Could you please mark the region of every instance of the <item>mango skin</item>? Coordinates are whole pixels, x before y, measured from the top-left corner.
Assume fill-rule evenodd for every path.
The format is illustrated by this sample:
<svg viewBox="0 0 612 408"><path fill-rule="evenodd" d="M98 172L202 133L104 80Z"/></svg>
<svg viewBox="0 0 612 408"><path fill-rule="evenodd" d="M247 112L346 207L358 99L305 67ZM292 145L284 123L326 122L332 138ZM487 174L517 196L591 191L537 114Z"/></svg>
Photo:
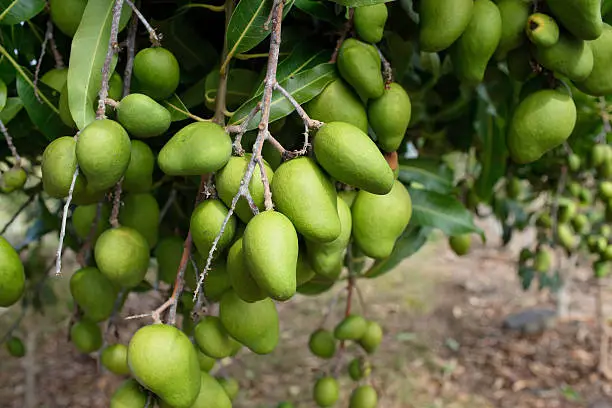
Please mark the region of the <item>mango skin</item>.
<svg viewBox="0 0 612 408"><path fill-rule="evenodd" d="M552 46L558 42L559 38L559 28L555 20L551 16L541 13L535 13L529 16L526 27L526 33L531 42L537 46L546 48Z"/></svg>
<svg viewBox="0 0 612 408"><path fill-rule="evenodd" d="M101 330L97 324L88 319L84 318L73 325L70 329L70 340L80 352L86 354L91 353L97 350L101 347L103 342Z"/></svg>
<svg viewBox="0 0 612 408"><path fill-rule="evenodd" d="M201 374L196 351L188 337L176 327L163 324L153 324L139 329L130 340L128 347L128 365L135 379L141 384L155 393L165 402L176 408L190 408L199 395L201 386Z"/></svg>
<svg viewBox="0 0 612 408"><path fill-rule="evenodd" d="M157 260L158 270L158 279L169 284L174 284L179 265L182 257L184 241L181 237L175 236L163 237L156 246L154 253ZM195 274L193 266L191 262L189 262L185 272L185 276L192 276Z"/></svg>
<svg viewBox="0 0 612 408"><path fill-rule="evenodd" d="M72 129L76 128L76 124L73 119L70 112L69 105L69 99L67 85L66 83L60 92L60 96L58 104L59 114L60 118L65 125Z"/></svg>
<svg viewBox="0 0 612 408"><path fill-rule="evenodd" d="M384 83L381 71L381 61L377 51L372 45L364 43L353 38L349 38L343 42L338 54L337 65L339 71L343 79L353 87L362 99L368 99L377 98L381 96L384 90Z"/></svg>
<svg viewBox="0 0 612 408"><path fill-rule="evenodd" d="M196 176L217 171L227 164L232 152L232 143L230 137L221 126L210 122L197 122L186 126L175 134L164 146L158 154L158 164L162 171L171 176Z"/></svg>
<svg viewBox="0 0 612 408"><path fill-rule="evenodd" d="M571 33L576 37L583 40L596 40L602 34L603 28L603 24L601 12L601 0L578 0L574 1L558 0L547 0L547 4L558 21Z"/></svg>
<svg viewBox="0 0 612 408"><path fill-rule="evenodd" d="M87 4L87 0L49 0L51 19L56 26L63 33L69 37L74 37L84 12Z"/></svg>
<svg viewBox="0 0 612 408"><path fill-rule="evenodd" d="M258 354L268 354L276 348L279 340L279 323L278 314L274 302L269 298L253 303L249 303L241 300L235 292L230 290L225 293L221 299L219 309L219 316L224 327L232 337L253 351Z"/></svg>
<svg viewBox="0 0 612 408"><path fill-rule="evenodd" d="M300 286L308 282L314 278L316 274L310 263L306 254L305 250L300 249L297 262L296 269L296 286Z"/></svg>
<svg viewBox="0 0 612 408"><path fill-rule="evenodd" d="M279 211L289 218L297 231L308 239L321 242L331 242L340 235L340 222L338 218L336 207L337 200L334 186L327 176L318 166L314 160L306 157L301 157L283 163L277 170L271 184L271 190L274 203Z"/></svg>
<svg viewBox="0 0 612 408"><path fill-rule="evenodd" d="M112 344L103 349L100 355L100 360L102 365L107 369L113 373L119 375L128 375L130 372L129 368L127 364L127 346L120 344Z"/></svg>
<svg viewBox="0 0 612 408"><path fill-rule="evenodd" d="M451 248L456 255L461 256L465 255L469 252L471 245L471 234L460 234L462 235L457 235L449 237L449 244Z"/></svg>
<svg viewBox="0 0 612 408"><path fill-rule="evenodd" d="M376 390L370 385L361 385L352 391L349 402L349 408L375 408L378 404L378 396Z"/></svg>
<svg viewBox="0 0 612 408"><path fill-rule="evenodd" d="M395 152L400 146L410 122L411 114L411 102L409 97L401 85L397 83L390 83L381 97L370 101L368 105L368 118L371 126L377 137L377 143L385 152Z"/></svg>
<svg viewBox="0 0 612 408"><path fill-rule="evenodd" d="M352 314L346 317L340 322L337 325L334 330L334 337L339 340L359 340L365 333L368 327L367 321L363 317L359 315Z"/></svg>
<svg viewBox="0 0 612 408"><path fill-rule="evenodd" d="M591 73L594 66L594 56L590 44L582 40L567 35L563 33L559 36L559 40L555 45L545 48L535 46L534 55L538 62L543 66L574 81L584 81Z"/></svg>
<svg viewBox="0 0 612 408"><path fill-rule="evenodd" d="M331 176L339 181L375 194L387 194L393 186L394 178L393 172L373 141L363 132L352 125L341 122L330 122L321 127L315 136L314 145L314 151L317 161Z"/></svg>
<svg viewBox="0 0 612 408"><path fill-rule="evenodd" d="M381 41L384 33L384 29L388 16L388 11L385 3L375 4L375 5L356 7L354 8L353 25L359 37L363 40L370 43L377 43Z"/></svg>
<svg viewBox="0 0 612 408"><path fill-rule="evenodd" d="M0 191L8 194L16 190L21 190L24 186L27 180L27 174L24 169L14 167L4 172L0 177Z"/></svg>
<svg viewBox="0 0 612 408"><path fill-rule="evenodd" d="M215 378L206 372L202 371L201 374L201 381L200 392L196 400L190 408L232 408L231 400L222 386Z"/></svg>
<svg viewBox="0 0 612 408"><path fill-rule="evenodd" d="M16 251L6 239L0 236L0 258L2 261L0 264L0 307L8 307L14 304L22 297L25 287L25 274L24 267Z"/></svg>
<svg viewBox="0 0 612 408"><path fill-rule="evenodd" d="M159 225L160 209L156 199L152 195L147 193L141 194L133 194L131 193L124 196L123 201L123 205L120 209L119 216L119 221L121 225L132 228L139 232L147 241L150 249L154 248L158 240L159 230Z"/></svg>
<svg viewBox="0 0 612 408"><path fill-rule="evenodd" d="M77 271L70 279L70 292L75 301L83 311L86 317L95 322L99 322L108 319L112 313L117 294L115 288L109 279L100 272L97 268L91 267L86 267Z"/></svg>
<svg viewBox="0 0 612 408"><path fill-rule="evenodd" d="M77 206L73 212L71 221L76 234L80 239L84 240L88 239L93 224L94 224L97 217L98 209L98 204L92 204L86 205ZM111 208L107 203L103 203L100 209L100 218L99 218L91 240L92 246L96 242L98 237L106 230L110 228L109 219L111 212Z"/></svg>
<svg viewBox="0 0 612 408"><path fill-rule="evenodd" d="M116 107L117 115L117 119L133 137L140 138L146 138L158 136L167 131L171 123L171 116L168 110L147 95L137 93L133 93L124 97Z"/></svg>
<svg viewBox="0 0 612 408"><path fill-rule="evenodd" d="M377 322L371 321L367 321L367 326L366 330L364 334L359 340L360 345L368 354L372 354L378 347L382 341L383 335L383 331L381 327Z"/></svg>
<svg viewBox="0 0 612 408"><path fill-rule="evenodd" d="M219 260L212 266L207 275L203 285L203 290L207 299L213 302L218 302L224 293L232 288L226 263Z"/></svg>
<svg viewBox="0 0 612 408"><path fill-rule="evenodd" d="M419 14L420 15L419 32L419 43L422 51L427 52L438 52L448 48L459 38L469 23L472 14L473 4L473 0L430 0L421 2Z"/></svg>
<svg viewBox="0 0 612 408"><path fill-rule="evenodd" d="M329 84L322 92L305 106L305 110L311 119L318 120L325 123L338 121L349 123L361 129L364 133L368 133L368 117L365 109L359 98L351 88L341 79L337 79Z"/></svg>
<svg viewBox="0 0 612 408"><path fill-rule="evenodd" d="M489 0L475 0L473 8L472 16L469 23L459 39L451 46L450 53L455 75L461 80L467 83L474 84L482 82L489 61L495 52L500 42L502 31L502 24L501 15L496 4Z"/></svg>
<svg viewBox="0 0 612 408"><path fill-rule="evenodd" d="M210 199L202 202L195 208L192 214L190 222L190 226L194 243L199 252L203 257L207 258L212 247L214 240L219 232L223 222L229 211L227 207L218 199ZM229 219L223 234L217 243L216 250L217 254L223 251L231 242L234 236L236 228L236 220L233 214Z"/></svg>
<svg viewBox="0 0 612 408"><path fill-rule="evenodd" d="M612 70L609 69L612 63L612 28L609 24L604 24L602 35L597 39L589 43L590 47L592 51L594 60L593 69L587 78L581 81L574 83L581 91L593 96L602 96L612 94Z"/></svg>
<svg viewBox="0 0 612 408"><path fill-rule="evenodd" d="M575 125L577 116L575 104L569 95L553 90L541 90L530 95L519 103L511 119L507 139L507 143L511 157L516 162L521 164L528 163L538 160L547 151L563 143L571 134ZM552 117L558 118L554 121L546 120Z"/></svg>
<svg viewBox="0 0 612 408"><path fill-rule="evenodd" d="M313 389L313 398L316 403L319 407L331 407L335 405L339 398L339 387L336 379L330 376L319 378L316 382Z"/></svg>
<svg viewBox="0 0 612 408"><path fill-rule="evenodd" d="M231 285L236 294L243 300L247 302L254 302L262 300L268 297L267 293L261 289L253 277L246 263L243 248L243 238L240 238L233 244L228 253L227 260L227 271Z"/></svg>
<svg viewBox="0 0 612 408"><path fill-rule="evenodd" d="M121 384L116 390L110 400L110 408L145 408L148 397L146 391L140 386L136 380L132 379L128 379Z"/></svg>
<svg viewBox="0 0 612 408"><path fill-rule="evenodd" d="M273 298L277 300L287 300L295 294L296 288L296 271L298 254L299 250L297 233L291 221L284 215L275 211L265 211L255 216L247 225L243 237L243 248L245 260L252 276L259 286Z"/></svg>
<svg viewBox="0 0 612 408"><path fill-rule="evenodd" d="M76 144L76 156L81 170L85 175L89 187L95 191L105 190L115 185L122 177L129 164L131 152L131 144L127 132L118 123L108 119L94 121L81 131Z"/></svg>
<svg viewBox="0 0 612 408"><path fill-rule="evenodd" d="M396 241L409 223L412 213L412 205L409 193L400 181L396 180L391 191L385 195L375 195L362 190L358 194L352 207L353 235L355 241L364 254L372 258L381 259L388 257L393 250Z"/></svg>
<svg viewBox="0 0 612 408"><path fill-rule="evenodd" d="M156 100L162 100L171 96L174 92L179 84L180 70L178 62L174 55L169 51L161 47L152 47L141 50L137 53L134 59L133 74L137 78L138 86L138 90Z"/></svg>
<svg viewBox="0 0 612 408"><path fill-rule="evenodd" d="M144 193L150 191L152 184L152 180L155 162L155 157L149 146L144 142L137 140L131 140L131 152L130 161L124 174L124 178L122 184L123 191L135 193Z"/></svg>
<svg viewBox="0 0 612 408"><path fill-rule="evenodd" d="M231 157L227 163L216 175L216 188L220 199L229 207L233 199L239 190L241 181L245 173L251 158L250 154L240 157ZM257 165L249 184L249 190L254 202L260 211L264 210L264 187L261 178L261 171ZM236 203L235 213L243 222L247 223L254 216L244 196ZM272 182L274 173L267 163L264 162L264 169L269 182Z"/></svg>
<svg viewBox="0 0 612 408"><path fill-rule="evenodd" d="M128 288L136 286L143 280L148 268L149 262L149 247L145 238L138 232L131 228L123 227L107 230L99 237L94 249L94 256L99 270L109 279L115 284Z"/></svg>
<svg viewBox="0 0 612 408"><path fill-rule="evenodd" d="M206 316L194 327L194 338L197 345L204 354L216 359L221 359L230 356L233 349L235 340L231 338L223 326L219 318L215 316Z"/></svg>
<svg viewBox="0 0 612 408"><path fill-rule="evenodd" d="M40 82L41 82L58 92L61 92L65 85L67 80L68 68L55 68L48 71L40 78Z"/></svg>
<svg viewBox="0 0 612 408"><path fill-rule="evenodd" d="M498 60L504 59L509 52L520 47L525 42L525 26L528 18L531 12L531 4L522 0L498 0L497 5L502 21L502 30L500 40L496 52L496 56Z"/></svg>

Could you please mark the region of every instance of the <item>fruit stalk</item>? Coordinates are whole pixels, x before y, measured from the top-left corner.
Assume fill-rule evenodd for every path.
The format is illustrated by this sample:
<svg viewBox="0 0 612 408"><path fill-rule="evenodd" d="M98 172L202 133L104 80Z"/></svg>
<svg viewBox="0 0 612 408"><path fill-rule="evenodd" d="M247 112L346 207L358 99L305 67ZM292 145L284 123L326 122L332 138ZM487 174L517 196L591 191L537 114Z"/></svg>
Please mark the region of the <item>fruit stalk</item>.
<svg viewBox="0 0 612 408"><path fill-rule="evenodd" d="M66 227L68 215L70 204L72 200L76 182L79 172L79 168L77 164L74 172L70 186L67 198L63 209L61 225L59 239L58 247L56 253L56 266L55 275L60 277L61 273L61 264L63 249L63 244L66 232Z"/></svg>
<svg viewBox="0 0 612 408"><path fill-rule="evenodd" d="M118 52L119 48L117 41L121 13L124 0L116 0L113 9L113 17L111 26L111 30L107 52L102 71L102 84L99 93L99 98L98 107L96 113L96 119L103 119L105 115L106 99L108 98L110 71L111 61L114 53Z"/></svg>
<svg viewBox="0 0 612 408"><path fill-rule="evenodd" d="M21 164L21 158L17 151L17 150L9 133L3 122L0 119L0 131L4 136L4 137L13 157L14 157L15 161L15 165L18 169L19 168Z"/></svg>
<svg viewBox="0 0 612 408"><path fill-rule="evenodd" d="M353 8L349 8L349 18L345 23L343 29L337 42L334 51L330 60L331 63L335 63L337 59L340 48L351 30L353 26L353 22L354 10Z"/></svg>
<svg viewBox="0 0 612 408"><path fill-rule="evenodd" d="M44 38L41 47L41 51L36 65L34 77L34 90L35 96L39 102L42 102L39 95L38 84L40 70L42 63L46 50L47 45L49 41L53 39L53 25L50 19L47 22L47 26Z"/></svg>
<svg viewBox="0 0 612 408"><path fill-rule="evenodd" d="M392 67L390 63L386 58L380 49L377 45L375 45L376 49L377 50L380 57L383 69L383 77L385 81L385 86L387 86L394 81Z"/></svg>
<svg viewBox="0 0 612 408"><path fill-rule="evenodd" d="M113 202L111 214L109 221L110 225L114 228L119 227L119 223L118 219L121 202L122 187L122 183L123 177L115 186L113 197Z"/></svg>
<svg viewBox="0 0 612 408"><path fill-rule="evenodd" d="M155 31L133 2L129 0L124 0L133 11L148 31L151 43L155 47L160 47L160 39L157 35Z"/></svg>
<svg viewBox="0 0 612 408"><path fill-rule="evenodd" d="M133 68L135 52L135 40L137 32L138 24L138 18L136 14L134 14L130 23L129 29L126 42L126 54L127 59L123 77L123 91L122 96L127 96L130 92L131 83Z"/></svg>
<svg viewBox="0 0 612 408"><path fill-rule="evenodd" d="M242 147L241 142L242 136L246 133L248 125L250 122L261 109L261 102L259 102L253 109L242 123L241 125L231 125L226 127L226 131L229 133L237 133L234 140L233 147L235 153L241 156L245 153Z"/></svg>

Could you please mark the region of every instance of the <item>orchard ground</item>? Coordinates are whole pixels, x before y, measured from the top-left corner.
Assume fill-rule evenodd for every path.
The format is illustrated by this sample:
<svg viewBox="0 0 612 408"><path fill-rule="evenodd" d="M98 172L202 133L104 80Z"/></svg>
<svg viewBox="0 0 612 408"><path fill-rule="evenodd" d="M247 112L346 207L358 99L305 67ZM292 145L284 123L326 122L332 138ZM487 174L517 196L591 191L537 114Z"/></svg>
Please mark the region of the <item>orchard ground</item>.
<svg viewBox="0 0 612 408"><path fill-rule="evenodd" d="M385 330L385 341L372 359L372 378L381 395L380 406L386 408L585 407L600 399L612 400L612 385L596 373L598 345L597 329L593 319L559 322L556 327L539 336L526 337L504 331L501 327L504 317L531 307L554 307L546 293L521 291L514 265L519 249L535 237L528 233L515 237L508 248L500 249L495 221L484 219L481 223L490 240L484 245L475 237L472 253L461 259L454 255L441 235L436 236L419 252L386 276L373 280L360 281L359 287L366 303L366 316L380 322ZM23 359L12 359L4 349L0 350L0 407L5 408L107 407L110 395L122 379L109 373L99 373L95 359L79 354L66 338L70 310L66 300L59 300L44 316L28 314L19 333L29 351ZM219 371L239 379L242 389L233 405L238 408L274 407L277 402L285 399L297 402L299 407L314 407L310 397L311 380L320 368L333 366L314 357L307 350L308 335L316 328L335 293L342 292L327 326L342 315L344 305L344 293L338 284L333 291L317 299L299 296L280 306L282 335L280 344L271 357L261 357L243 351L235 362ZM588 268L573 272L571 315L594 317L595 295ZM162 302L162 295L150 293L143 296L130 295L121 317L149 311ZM121 341L126 342L137 327L150 321L142 320L120 321L118 331ZM69 274L52 282L59 299L67 299ZM13 309L0 315L0 333L4 333L17 314ZM341 408L352 386L343 366ZM9 230L8 238L23 237L24 227L18 223ZM44 240L50 260L54 250L54 238L49 236ZM19 203L14 202L0 218L2 226ZM66 255L64 271L77 267L70 255Z"/></svg>

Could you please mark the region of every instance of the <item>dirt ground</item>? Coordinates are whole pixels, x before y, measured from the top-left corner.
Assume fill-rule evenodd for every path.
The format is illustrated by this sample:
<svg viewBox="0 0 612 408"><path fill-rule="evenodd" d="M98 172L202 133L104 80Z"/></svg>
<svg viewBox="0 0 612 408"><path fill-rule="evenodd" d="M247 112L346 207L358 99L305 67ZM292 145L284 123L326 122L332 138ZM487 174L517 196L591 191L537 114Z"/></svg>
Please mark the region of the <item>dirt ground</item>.
<svg viewBox="0 0 612 408"><path fill-rule="evenodd" d="M364 304L354 303L367 317L379 321L385 330L384 344L370 360L373 368L370 380L379 391L381 408L483 408L487 407L552 408L586 407L598 400L612 399L612 384L597 373L599 343L597 327L593 320L563 321L541 335L527 337L502 330L502 322L507 315L532 307L555 306L546 294L521 291L516 275L514 261L522 245L531 239L529 234L517 237L507 249L500 249L493 224L485 221L488 238L486 246L475 240L471 254L459 259L449 250L444 239L433 240L415 256L401 264L396 270L376 280L360 281L359 286ZM308 335L320 324L327 308L334 306L326 324L330 328L342 316L346 292L339 286L320 298L297 297L279 307L282 333L281 343L271 356L257 356L243 351L236 359L216 368L218 375L229 375L238 379L242 388L234 403L237 408L275 407L280 400L292 400L299 408L315 407L310 397L313 379L322 372L339 371L343 400L336 406L347 407L347 397L354 386L346 374L346 363L360 351L350 345L340 361L325 362L310 355L307 348ZM22 359L10 358L4 350L0 351L0 408L107 407L109 396L122 379L108 373L99 373L95 358L78 354L66 339L67 309L62 313L27 317L24 322L28 334L23 336L30 353ZM590 317L594 315L595 297L588 271L579 269L573 272L571 315ZM149 296L144 299L131 295L122 316L149 311L161 302L159 297ZM142 321L121 321L119 331L121 340L125 342ZM0 334L8 326L3 316ZM596 408L612 407L604 403Z"/></svg>

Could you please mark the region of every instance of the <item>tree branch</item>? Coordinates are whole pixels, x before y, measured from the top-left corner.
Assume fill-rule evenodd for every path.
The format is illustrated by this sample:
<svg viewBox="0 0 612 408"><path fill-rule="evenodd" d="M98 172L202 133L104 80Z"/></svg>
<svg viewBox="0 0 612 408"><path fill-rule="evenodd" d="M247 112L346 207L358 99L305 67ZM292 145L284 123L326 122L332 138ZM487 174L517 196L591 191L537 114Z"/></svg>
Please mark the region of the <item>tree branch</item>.
<svg viewBox="0 0 612 408"><path fill-rule="evenodd" d="M231 133L237 133L233 144L233 148L236 154L243 156L245 152L241 144L241 140L243 136L246 132L249 124L261 109L261 102L258 102L257 104L245 119L241 125L232 125L226 127L226 132Z"/></svg>
<svg viewBox="0 0 612 408"><path fill-rule="evenodd" d="M132 1L128 0L124 0L132 9L133 11L148 31L151 43L155 47L160 47L160 38L155 31L135 5Z"/></svg>
<svg viewBox="0 0 612 408"><path fill-rule="evenodd" d="M127 40L127 58L123 78L123 83L124 85L122 94L124 98L130 93L133 68L135 52L135 43L138 25L138 17L135 13L132 17L128 31Z"/></svg>
<svg viewBox="0 0 612 408"><path fill-rule="evenodd" d="M21 165L21 157L18 153L18 152L8 131L3 122L0 119L0 132L3 134L10 151L15 160L15 166L19 168Z"/></svg>
<svg viewBox="0 0 612 408"><path fill-rule="evenodd" d="M4 234L7 230L24 210L36 199L38 195L34 194L34 195L30 196L27 201L23 203L4 226L0 232L0 235L4 235Z"/></svg>
<svg viewBox="0 0 612 408"><path fill-rule="evenodd" d="M224 36L223 50L221 60L225 61L219 73L219 80L215 102L215 113L212 121L223 126L225 123L226 97L227 89L228 69L225 69L229 62L228 57L228 53L227 36ZM225 0L225 32L227 32L227 27L229 26L229 22L234 9L234 0Z"/></svg>
<svg viewBox="0 0 612 408"><path fill-rule="evenodd" d="M116 183L113 196L113 201L111 213L109 220L110 225L114 228L118 228L120 225L118 219L121 203L122 185L123 177Z"/></svg>
<svg viewBox="0 0 612 408"><path fill-rule="evenodd" d="M78 164L73 175L67 198L63 209L63 213L61 223L58 248L56 252L56 268L55 272L56 276L61 275L61 264L63 249L63 244L66 230L66 226L70 204L72 200L73 195L76 182L79 172Z"/></svg>
<svg viewBox="0 0 612 408"><path fill-rule="evenodd" d="M111 63L113 54L117 52L119 48L118 45L117 40L119 28L119 23L124 0L116 0L113 9L113 14L110 37L107 52L102 71L102 81L101 88L99 92L99 97L98 106L96 114L96 119L103 119L105 115L105 105L108 95Z"/></svg>
<svg viewBox="0 0 612 408"><path fill-rule="evenodd" d="M337 42L335 49L330 60L331 63L335 63L337 59L340 48L350 32L353 26L354 9L350 7L349 12L349 17L345 23L342 32L340 33L340 37Z"/></svg>
<svg viewBox="0 0 612 408"><path fill-rule="evenodd" d="M35 96L39 103L43 103L39 95L38 83L41 65L45 54L47 44L53 37L53 25L50 19L47 22L47 26L45 34L44 39L41 46L41 52L36 65L34 76L34 90Z"/></svg>
<svg viewBox="0 0 612 408"><path fill-rule="evenodd" d="M391 65L377 45L375 45L376 50L378 51L379 57L380 57L383 69L383 77L385 81L385 85L388 90L389 84L391 84L394 80L393 75L393 71Z"/></svg>

